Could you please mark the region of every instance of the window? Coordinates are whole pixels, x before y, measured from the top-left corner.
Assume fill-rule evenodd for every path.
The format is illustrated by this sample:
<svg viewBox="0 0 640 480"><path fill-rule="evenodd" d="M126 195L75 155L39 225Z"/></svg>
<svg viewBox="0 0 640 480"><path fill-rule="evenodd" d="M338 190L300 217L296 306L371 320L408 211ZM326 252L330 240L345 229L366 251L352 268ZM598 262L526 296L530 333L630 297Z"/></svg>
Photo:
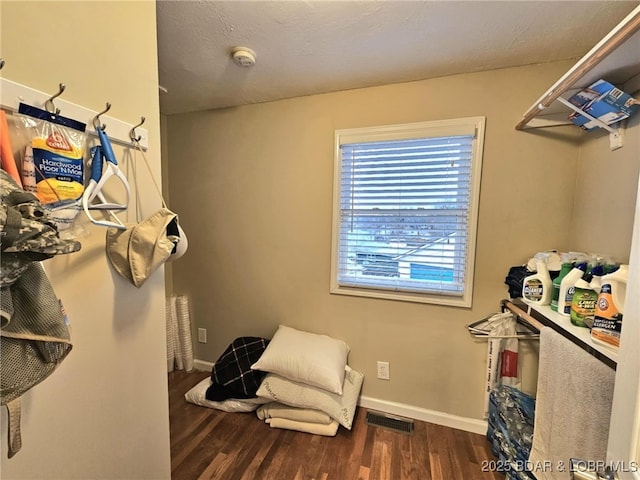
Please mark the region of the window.
<svg viewBox="0 0 640 480"><path fill-rule="evenodd" d="M471 303L478 202L485 118L481 117L366 128L337 130L335 137L334 207L331 293L365 296L469 307Z"/></svg>

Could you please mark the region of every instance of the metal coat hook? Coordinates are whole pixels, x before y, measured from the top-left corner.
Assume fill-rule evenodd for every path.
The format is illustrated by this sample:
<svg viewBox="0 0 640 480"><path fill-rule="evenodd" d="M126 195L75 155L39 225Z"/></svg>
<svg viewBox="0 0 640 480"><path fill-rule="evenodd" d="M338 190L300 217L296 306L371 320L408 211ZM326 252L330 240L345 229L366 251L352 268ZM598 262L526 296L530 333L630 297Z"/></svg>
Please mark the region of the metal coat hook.
<svg viewBox="0 0 640 480"><path fill-rule="evenodd" d="M5 60L2 58L0 58L0 71L4 66L5 64Z"/></svg>
<svg viewBox="0 0 640 480"><path fill-rule="evenodd" d="M108 102L106 102L106 106L105 110L102 111L94 116L93 121L93 125L96 130L100 129L104 130L106 129L106 125L104 124L100 125L100 121L99 117L109 111L112 105Z"/></svg>
<svg viewBox="0 0 640 480"><path fill-rule="evenodd" d="M141 119L140 123L131 128L130 133L129 131L129 136L132 142L137 143L135 142L139 142L142 138L142 136L137 136L136 138L135 129L143 125L146 119L143 115Z"/></svg>
<svg viewBox="0 0 640 480"><path fill-rule="evenodd" d="M47 100L44 105L46 111L51 114L59 115L61 109L55 107L53 100L62 94L65 90L66 86L62 82L59 85L59 91Z"/></svg>

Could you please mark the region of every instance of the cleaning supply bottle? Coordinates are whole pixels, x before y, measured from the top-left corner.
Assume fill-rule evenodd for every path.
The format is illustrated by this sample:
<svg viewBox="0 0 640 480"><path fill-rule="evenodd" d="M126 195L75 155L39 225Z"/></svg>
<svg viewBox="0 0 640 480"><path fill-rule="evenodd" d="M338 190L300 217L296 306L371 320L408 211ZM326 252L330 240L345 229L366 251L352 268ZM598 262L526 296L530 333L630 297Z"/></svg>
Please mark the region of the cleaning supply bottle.
<svg viewBox="0 0 640 480"><path fill-rule="evenodd" d="M572 324L577 326L590 328L593 324L598 294L591 288L590 283L593 277L589 272L574 284L574 293L572 299L570 314L570 319Z"/></svg>
<svg viewBox="0 0 640 480"><path fill-rule="evenodd" d="M597 263L591 268L590 272L593 278L590 283L590 287L597 293L599 294L601 290L602 281L602 277L604 274L604 265L601 263Z"/></svg>
<svg viewBox="0 0 640 480"><path fill-rule="evenodd" d="M619 269L619 265L616 263L611 259L607 259L605 263L604 271L605 275L612 273Z"/></svg>
<svg viewBox="0 0 640 480"><path fill-rule="evenodd" d="M539 253L536 257L536 273L525 277L523 281L522 298L527 303L537 305L549 305L551 301L552 291L552 281L546 263L546 255Z"/></svg>
<svg viewBox="0 0 640 480"><path fill-rule="evenodd" d="M552 298L550 304L550 308L554 311L558 311L558 303L560 289L560 285L562 280L573 268L573 264L569 255L567 254L562 254L562 260L560 272L556 278L552 282Z"/></svg>
<svg viewBox="0 0 640 480"><path fill-rule="evenodd" d="M591 337L594 342L616 349L619 348L625 297L626 299L626 287L628 271L628 265L621 265L619 269L602 277L602 284L601 291L598 297L592 330L591 331Z"/></svg>
<svg viewBox="0 0 640 480"><path fill-rule="evenodd" d="M561 280L558 299L558 308L557 312L563 316L570 317L572 300L574 293L574 288L576 281L580 280L584 274L587 268L587 262L583 262L581 263L576 263L575 267Z"/></svg>

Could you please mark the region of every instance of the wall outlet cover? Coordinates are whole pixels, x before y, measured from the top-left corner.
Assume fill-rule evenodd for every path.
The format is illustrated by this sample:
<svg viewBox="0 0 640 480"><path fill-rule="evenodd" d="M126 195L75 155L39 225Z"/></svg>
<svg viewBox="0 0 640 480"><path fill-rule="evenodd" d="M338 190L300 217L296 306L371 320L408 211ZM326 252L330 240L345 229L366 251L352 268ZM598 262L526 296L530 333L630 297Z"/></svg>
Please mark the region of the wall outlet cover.
<svg viewBox="0 0 640 480"><path fill-rule="evenodd" d="M382 361L378 361L377 364L377 378L380 379L386 380L390 380L389 363L389 362Z"/></svg>
<svg viewBox="0 0 640 480"><path fill-rule="evenodd" d="M201 343L207 343L207 330L204 328L198 328L198 342Z"/></svg>

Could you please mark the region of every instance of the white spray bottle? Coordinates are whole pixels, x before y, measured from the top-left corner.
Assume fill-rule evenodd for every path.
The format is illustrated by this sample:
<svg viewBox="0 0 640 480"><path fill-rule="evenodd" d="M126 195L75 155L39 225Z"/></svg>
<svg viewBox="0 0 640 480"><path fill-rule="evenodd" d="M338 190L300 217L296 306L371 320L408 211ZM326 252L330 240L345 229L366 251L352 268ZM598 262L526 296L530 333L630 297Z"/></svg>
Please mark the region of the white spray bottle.
<svg viewBox="0 0 640 480"><path fill-rule="evenodd" d="M549 305L552 298L552 281L548 270L547 263L548 253L539 253L535 255L536 263L536 273L526 277L523 281L522 298L526 303L534 305Z"/></svg>

